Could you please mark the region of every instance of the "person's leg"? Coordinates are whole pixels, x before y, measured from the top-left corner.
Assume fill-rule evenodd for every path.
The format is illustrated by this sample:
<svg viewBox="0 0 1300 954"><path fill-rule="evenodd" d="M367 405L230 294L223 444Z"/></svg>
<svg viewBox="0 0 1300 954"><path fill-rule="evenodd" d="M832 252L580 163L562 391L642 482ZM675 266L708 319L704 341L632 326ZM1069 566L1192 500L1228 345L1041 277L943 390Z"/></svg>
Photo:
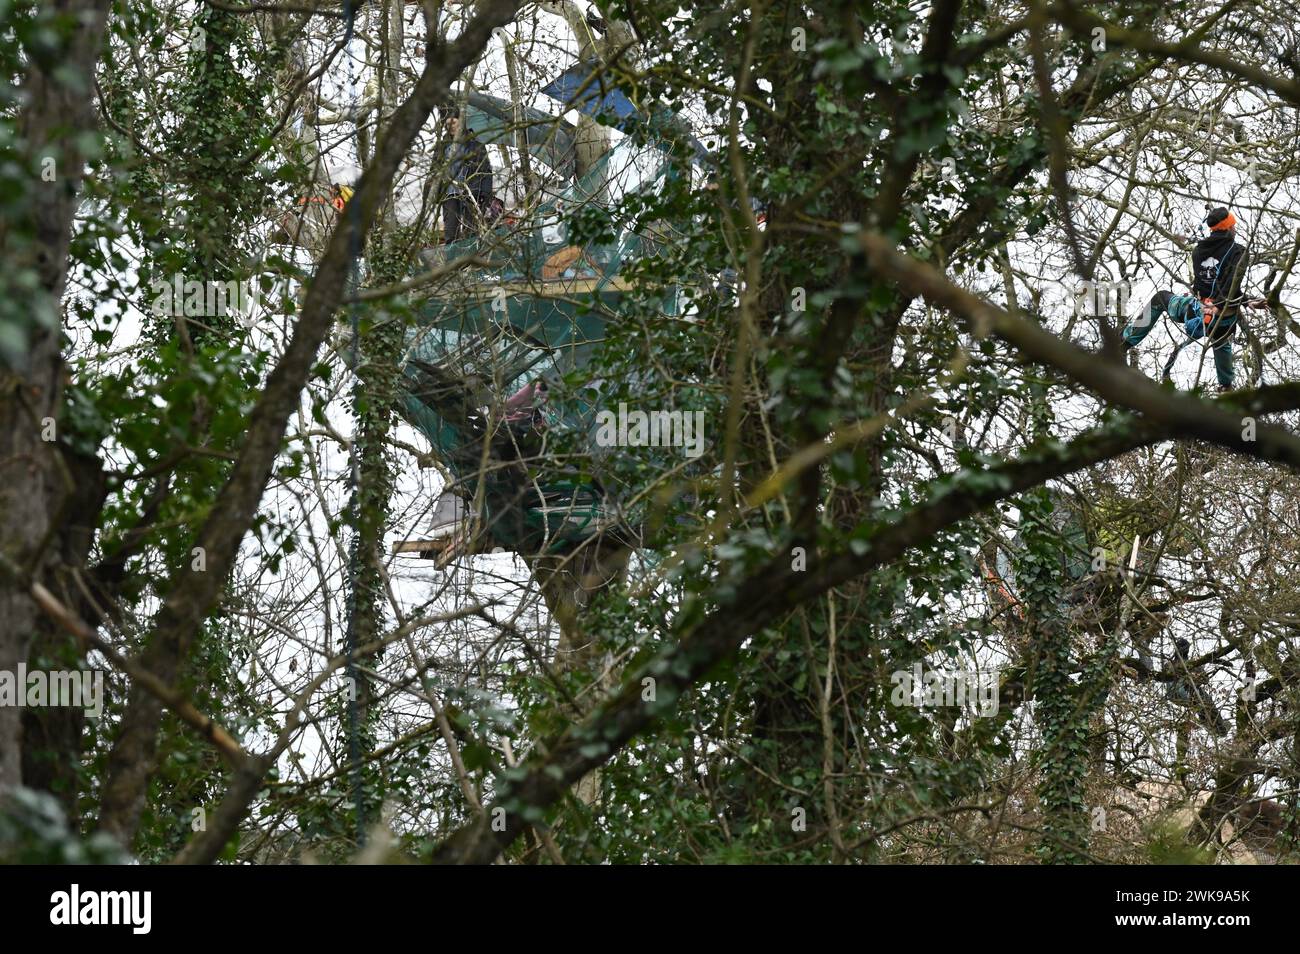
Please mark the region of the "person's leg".
<svg viewBox="0 0 1300 954"><path fill-rule="evenodd" d="M1159 317L1166 313L1172 294L1167 291L1159 291L1153 297L1145 309L1123 329L1123 339L1126 350L1137 346L1151 331Z"/></svg>
<svg viewBox="0 0 1300 954"><path fill-rule="evenodd" d="M467 237L469 230L469 219L466 199L462 196L455 197L455 215L456 221L455 240L461 240Z"/></svg>
<svg viewBox="0 0 1300 954"><path fill-rule="evenodd" d="M492 194L490 190L478 190L473 193L474 208L472 211L475 230L481 233L493 224L489 220L489 210Z"/></svg>
<svg viewBox="0 0 1300 954"><path fill-rule="evenodd" d="M1235 372L1232 342L1230 337L1226 337L1214 343L1213 349L1214 361L1219 385L1221 390L1230 390L1234 388Z"/></svg>
<svg viewBox="0 0 1300 954"><path fill-rule="evenodd" d="M463 230L462 215L462 203L458 197L448 197L443 204L444 234L443 239L444 243L456 242L461 236Z"/></svg>

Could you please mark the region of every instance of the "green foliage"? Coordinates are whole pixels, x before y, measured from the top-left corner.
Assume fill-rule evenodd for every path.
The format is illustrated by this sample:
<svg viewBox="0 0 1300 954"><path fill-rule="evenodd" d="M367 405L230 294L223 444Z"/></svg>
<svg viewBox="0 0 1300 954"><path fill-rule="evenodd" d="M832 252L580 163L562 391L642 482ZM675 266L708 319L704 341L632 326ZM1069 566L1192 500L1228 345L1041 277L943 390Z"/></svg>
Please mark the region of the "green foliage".
<svg viewBox="0 0 1300 954"><path fill-rule="evenodd" d="M37 217L36 196L70 188L70 173L83 160L94 161L101 155L101 137L88 132L71 138L54 125L44 141L29 141L16 119L23 104L21 79L35 67L48 72L53 83L67 85L79 82L75 74L61 66L68 56L81 25L76 17L32 0L6 0L0 8L0 118L0 221L3 225L6 256L5 268L0 273L0 366L20 363L33 336L40 331L51 332L58 328L58 302L52 299L39 261L43 237Z"/></svg>
<svg viewBox="0 0 1300 954"><path fill-rule="evenodd" d="M703 414L707 446L697 459L674 447L620 447L591 455L589 434L548 432L544 469L607 489L646 533L631 560L632 587L602 586L579 611L595 665L553 671L544 642L421 673L428 698L442 701L469 783L544 829L567 861L746 863L937 859L970 863L996 856L990 814L1009 811L1009 766L1028 766L1041 816L1023 812L1007 830L1036 826L1037 858L1059 864L1090 860L1086 800L1092 727L1110 695L1119 651L1115 627L1095 638L1071 616L1090 579L1077 560L1097 545L1111 558L1160 524L1111 485L1077 515L1059 486L1018 495L1020 536L1007 544L1008 511L952 524L942 508L1020 488L999 465L1020 454L1026 470L1061 459L1067 435L1100 419L1120 434L1137 420L1092 407L1069 381L874 274L858 243L863 230L881 231L986 296L997 298L1006 241L1051 234L1054 210L1043 194L1047 139L1032 124L1041 104L1020 40L965 58L1006 22L986 5L963 6L946 63L923 56L933 7L873 1L767 11L613 2L604 13L636 20L644 58L635 78L644 101L709 125L713 190L676 142L676 163L661 192L569 211L569 240L611 242L632 226L650 249L619 275L631 286L615 305L595 304L606 334L584 367L554 385L553 402ZM97 95L109 132L77 143L90 169L69 259L77 280L63 307L71 373L58 433L67 450L102 459L111 471L91 557L113 593L106 615L122 652L140 652L147 625L226 483L280 342L226 312L187 322L149 307L169 280L302 283L304 272L260 247L269 212L291 206L312 180L310 133L347 124L320 120L329 96L311 102L302 141L282 127L281 94L300 77L298 18L246 16L205 4L190 12L118 2ZM393 454L405 345L419 295L349 302L311 380L310 439L336 436L335 396L352 416L347 506L306 518L323 576L302 598L323 619L320 645L289 633L306 657L381 640L393 625L383 564L406 461ZM253 810L267 839L232 839L223 853L348 860L386 803L405 809L399 852L413 858L477 811L447 765L446 740L389 705L389 681L360 677L355 703L333 682L312 702L313 723L335 760L308 781L271 775ZM732 651L686 691L664 686L646 704L658 720L617 751L598 733L569 738L583 755L603 759L598 803L525 806L498 742L531 759L597 707L612 677L689 671L690 655L664 656L712 613ZM254 688L278 683L241 620L268 618L253 588L225 593L175 679L194 704L254 748L279 731L285 713ZM39 169L11 119L25 62L57 62L68 29L35 3L1 3L0 126L0 213L21 253L30 234L28 185ZM168 716L135 853L144 861L165 861L193 836L193 812L219 800L229 777L208 743ZM890 702L891 677L915 665L943 669L991 659L1031 695L1041 744L1014 738L1010 706L993 717ZM17 354L33 328L58 326L53 304L32 293L35 271L21 260L0 278L0 354ZM748 604L785 597L746 586L765 567L863 556L884 540L888 562L817 585L794 569L775 578L804 602L773 619ZM93 860L99 851L33 801L6 823L24 858ZM381 288L407 278L426 233L379 225L347 287ZM1083 38L1054 30L1053 68L1103 103L1128 54L1096 58ZM267 511L256 519L248 551L269 575L300 566L299 516ZM120 691L83 741L83 821L91 818L124 699ZM985 554L1014 549L1014 604L998 608L986 593ZM285 446L271 482L320 481L317 463L298 442ZM136 54L168 63L167 83L141 90L132 76ZM1157 830L1148 848L1152 860L1200 860ZM943 529L892 542L922 506ZM516 859L545 857L533 831L510 849ZM1160 9L1146 3L1111 14L1138 24ZM1196 532L1167 534L1168 553L1190 552ZM143 345L123 346L129 316L144 320ZM778 486L769 482L783 461L803 462ZM677 314L664 315L665 288L679 291ZM174 38L198 30L203 42L178 48Z"/></svg>
<svg viewBox="0 0 1300 954"><path fill-rule="evenodd" d="M251 226L263 216L268 199L287 188L283 175L256 163L273 145L267 134L274 120L267 107L288 47L278 42L266 47L245 18L207 7L185 28L170 13L150 5L129 5L111 20L100 93L112 127L103 149L87 152L91 167L70 252L71 274L82 276L94 294L71 298L64 312L72 372L59 425L60 440L78 453L104 455L113 462L94 555L113 584L117 612L149 618L163 594L160 584L191 564L196 534L211 512L216 490L225 484L273 356L255 346L242 317L229 310L182 320L157 314L159 290L179 281L254 283L294 274L285 262L252 260ZM191 808L216 805L227 784L225 769L207 742L169 721L135 849L144 860L165 861L193 836ZM224 614L238 608L227 604L209 618L182 679L200 711L231 714L221 720L237 737L262 727L258 701L247 699L238 671L250 661ZM203 41L182 49L177 79L145 94L132 84L128 47L160 51L165 40L192 27L203 30ZM87 774L100 779L123 700L111 698L105 722L88 733ZM283 520L263 516L253 525L267 561L274 565L295 546ZM144 322L144 345L114 355L119 333L130 306ZM98 792L91 786L82 801L93 814ZM121 648L128 653L141 649L134 634ZM129 263L123 252L130 247L141 257Z"/></svg>
<svg viewBox="0 0 1300 954"><path fill-rule="evenodd" d="M129 859L112 837L99 832L83 839L70 827L56 799L49 794L24 788L9 790L0 804L0 864L29 865L73 864L78 865L126 863Z"/></svg>
<svg viewBox="0 0 1300 954"><path fill-rule="evenodd" d="M1214 863L1214 852L1207 848L1187 843L1185 828L1165 819L1152 825L1146 833L1146 838L1143 847L1147 863L1155 865L1206 865Z"/></svg>

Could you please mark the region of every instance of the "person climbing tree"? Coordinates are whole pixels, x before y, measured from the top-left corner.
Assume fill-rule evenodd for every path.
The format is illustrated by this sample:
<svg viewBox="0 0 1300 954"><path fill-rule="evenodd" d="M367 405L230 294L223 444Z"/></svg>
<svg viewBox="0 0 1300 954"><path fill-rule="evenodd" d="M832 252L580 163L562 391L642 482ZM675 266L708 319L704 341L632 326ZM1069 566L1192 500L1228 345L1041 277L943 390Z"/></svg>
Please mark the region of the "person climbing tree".
<svg viewBox="0 0 1300 954"><path fill-rule="evenodd" d="M524 386L508 397L505 403L504 421L511 434L513 446L521 457L530 456L537 451L540 433L546 428L541 408L547 400L548 386L546 381L539 377Z"/></svg>
<svg viewBox="0 0 1300 954"><path fill-rule="evenodd" d="M354 188L350 186L340 183L333 183L331 186L331 204L337 212L342 213L346 207L347 202L351 199L354 193Z"/></svg>
<svg viewBox="0 0 1300 954"><path fill-rule="evenodd" d="M445 120L444 130L449 139L446 149L449 183L443 207L445 242L453 242L468 236L484 218L493 204L493 171L486 147L476 136L474 130L466 125L463 135L458 135L462 124L459 114L452 113Z"/></svg>
<svg viewBox="0 0 1300 954"><path fill-rule="evenodd" d="M1181 325L1188 339L1178 350L1191 341L1208 337L1213 350L1217 378L1220 392L1234 388L1235 372L1232 343L1241 306L1264 307L1266 302L1248 299L1241 293L1241 286L1249 263L1247 248L1236 241L1236 218L1228 208L1218 207L1210 211L1204 221L1210 232L1197 242L1191 254L1193 276L1192 295L1175 295L1170 291L1158 290L1141 314L1127 325L1123 332L1124 348L1128 351L1140 344L1153 328L1158 317L1163 314ZM1165 369L1166 378L1173 362L1172 357Z"/></svg>

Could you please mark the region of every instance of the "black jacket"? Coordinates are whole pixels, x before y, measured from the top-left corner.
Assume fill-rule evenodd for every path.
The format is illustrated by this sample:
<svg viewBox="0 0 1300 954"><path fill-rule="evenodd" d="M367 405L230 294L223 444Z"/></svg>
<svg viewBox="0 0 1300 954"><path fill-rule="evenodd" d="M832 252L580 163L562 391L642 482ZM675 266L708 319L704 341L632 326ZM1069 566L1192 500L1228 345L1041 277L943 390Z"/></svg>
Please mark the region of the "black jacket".
<svg viewBox="0 0 1300 954"><path fill-rule="evenodd" d="M1226 303L1237 304L1245 297L1240 286L1244 283L1247 264L1247 250L1245 246L1235 241L1235 236L1224 232L1215 232L1199 241L1192 252L1193 276L1193 289L1196 296L1202 299L1209 298L1221 307Z"/></svg>
<svg viewBox="0 0 1300 954"><path fill-rule="evenodd" d="M481 206L486 205L493 193L492 167L486 148L470 130L460 143L453 143L448 146L449 172L448 196L459 196L469 191Z"/></svg>

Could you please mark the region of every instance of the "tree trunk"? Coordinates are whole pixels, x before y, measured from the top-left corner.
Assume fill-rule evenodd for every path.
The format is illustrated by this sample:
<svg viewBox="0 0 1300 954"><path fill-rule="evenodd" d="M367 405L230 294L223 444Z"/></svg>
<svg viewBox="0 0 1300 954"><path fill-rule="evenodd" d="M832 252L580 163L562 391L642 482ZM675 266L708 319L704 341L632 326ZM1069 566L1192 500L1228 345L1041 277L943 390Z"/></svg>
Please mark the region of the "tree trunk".
<svg viewBox="0 0 1300 954"><path fill-rule="evenodd" d="M22 92L25 103L18 117L17 132L35 176L29 215L0 227L0 254L10 275L34 271L40 284L31 312L37 317L24 353L14 357L0 375L0 545L4 549L0 571L0 671L16 672L18 664L26 662L38 621L38 611L30 595L31 583L46 578L56 557L50 534L61 529L64 505L75 491L61 463L55 443L43 439L59 416L65 374L58 319L67 273L71 232L81 184L83 160L77 137L97 127L91 99L93 68L99 57L108 3L104 0L49 0L44 6L60 18L75 23L61 50L43 57L31 56ZM4 705L0 710L0 791L22 783L21 709ZM40 177L52 160L53 182Z"/></svg>
<svg viewBox="0 0 1300 954"><path fill-rule="evenodd" d="M582 611L601 591L621 584L629 555L625 547L597 542L583 547L571 555L537 557L532 560L532 569L552 618L560 630L554 667L559 677L574 671L592 671L601 663L598 654L598 636L582 624ZM582 777L573 787L574 794L582 804L593 805L599 796L600 772L595 770ZM587 696L586 712L592 709L615 684L613 673L605 673L598 691Z"/></svg>

